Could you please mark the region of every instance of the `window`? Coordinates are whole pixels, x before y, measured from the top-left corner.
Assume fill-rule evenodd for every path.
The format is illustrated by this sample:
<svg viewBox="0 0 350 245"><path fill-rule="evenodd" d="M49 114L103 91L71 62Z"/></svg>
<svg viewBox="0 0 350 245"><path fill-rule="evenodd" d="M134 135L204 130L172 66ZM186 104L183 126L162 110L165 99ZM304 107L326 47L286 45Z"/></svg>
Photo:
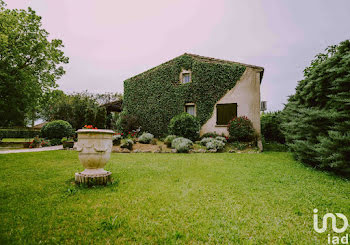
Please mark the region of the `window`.
<svg viewBox="0 0 350 245"><path fill-rule="evenodd" d="M182 83L189 83L190 81L190 73L183 73L182 76Z"/></svg>
<svg viewBox="0 0 350 245"><path fill-rule="evenodd" d="M182 70L182 72L180 74L180 82L184 84L191 82L191 71L187 70Z"/></svg>
<svg viewBox="0 0 350 245"><path fill-rule="evenodd" d="M185 106L185 112L189 113L191 115L196 116L196 107L194 103L186 103Z"/></svg>
<svg viewBox="0 0 350 245"><path fill-rule="evenodd" d="M235 117L237 116L237 103L234 103L230 104L219 104L216 106L217 112L217 120L216 124L219 125L228 125L229 121Z"/></svg>

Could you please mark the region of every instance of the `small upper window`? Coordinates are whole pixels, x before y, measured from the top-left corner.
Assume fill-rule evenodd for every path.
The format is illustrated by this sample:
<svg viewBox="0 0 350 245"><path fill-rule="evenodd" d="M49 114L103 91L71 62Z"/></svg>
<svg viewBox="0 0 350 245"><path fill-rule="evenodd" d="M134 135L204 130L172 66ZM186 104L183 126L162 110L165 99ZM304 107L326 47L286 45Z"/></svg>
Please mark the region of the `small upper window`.
<svg viewBox="0 0 350 245"><path fill-rule="evenodd" d="M185 70L183 70L180 75L180 79L181 83L185 83L183 84L191 82L191 71Z"/></svg>
<svg viewBox="0 0 350 245"><path fill-rule="evenodd" d="M196 108L194 103L186 103L185 106L185 112L186 112L193 116L196 116Z"/></svg>
<svg viewBox="0 0 350 245"><path fill-rule="evenodd" d="M182 83L189 83L190 81L190 73L183 73L182 79Z"/></svg>

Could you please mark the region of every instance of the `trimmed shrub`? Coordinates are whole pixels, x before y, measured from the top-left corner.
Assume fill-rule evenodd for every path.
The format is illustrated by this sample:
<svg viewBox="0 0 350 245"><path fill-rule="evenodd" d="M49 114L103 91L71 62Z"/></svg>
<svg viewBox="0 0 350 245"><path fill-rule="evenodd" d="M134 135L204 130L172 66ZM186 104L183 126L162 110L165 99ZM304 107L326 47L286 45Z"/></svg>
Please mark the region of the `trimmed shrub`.
<svg viewBox="0 0 350 245"><path fill-rule="evenodd" d="M172 141L176 138L178 137L175 135L168 135L164 140L165 145L169 148L171 147Z"/></svg>
<svg viewBox="0 0 350 245"><path fill-rule="evenodd" d="M61 139L57 138L53 138L55 139L51 139L49 140L50 144L50 145L55 146L56 145L60 145L61 143Z"/></svg>
<svg viewBox="0 0 350 245"><path fill-rule="evenodd" d="M282 117L281 116L281 111L276 111L278 112L270 112L262 114L260 119L261 123L261 132L266 142L277 142L282 144L285 143L285 137L281 130Z"/></svg>
<svg viewBox="0 0 350 245"><path fill-rule="evenodd" d="M46 126L45 124L41 130L42 137L50 139L61 139L64 137L68 137L72 136L74 132L72 127L70 123L66 121L61 120L57 120L47 123Z"/></svg>
<svg viewBox="0 0 350 245"><path fill-rule="evenodd" d="M198 139L199 135L200 128L200 124L197 118L185 112L182 113L176 116L171 119L168 127L169 133L170 134L181 136L189 139L194 141L194 140Z"/></svg>
<svg viewBox="0 0 350 245"><path fill-rule="evenodd" d="M254 140L255 136L255 131L253 127L252 123L246 116L242 116L240 117L236 117L232 119L229 123L228 127L229 137L230 141L237 141L248 142Z"/></svg>
<svg viewBox="0 0 350 245"><path fill-rule="evenodd" d="M141 143L145 144L149 144L152 140L154 138L153 134L148 133L144 133L139 137L138 141Z"/></svg>
<svg viewBox="0 0 350 245"><path fill-rule="evenodd" d="M132 150L134 142L132 141L134 140L128 139L122 139L121 142L120 148L121 146L121 148L125 148L131 150Z"/></svg>
<svg viewBox="0 0 350 245"><path fill-rule="evenodd" d="M119 135L113 135L112 137L113 145L120 145L122 137L122 136L118 134Z"/></svg>
<svg viewBox="0 0 350 245"><path fill-rule="evenodd" d="M3 138L33 138L39 135L40 135L40 130L35 130L24 128L21 128L17 129L0 129L0 139Z"/></svg>
<svg viewBox="0 0 350 245"><path fill-rule="evenodd" d="M194 143L190 140L186 138L180 137L178 137L172 141L172 148L177 149L175 150L179 153L186 153L192 148L193 144Z"/></svg>
<svg viewBox="0 0 350 245"><path fill-rule="evenodd" d="M212 141L207 142L206 146L207 150L211 150L222 151L224 149L225 145L225 143L223 141L215 139L210 140Z"/></svg>

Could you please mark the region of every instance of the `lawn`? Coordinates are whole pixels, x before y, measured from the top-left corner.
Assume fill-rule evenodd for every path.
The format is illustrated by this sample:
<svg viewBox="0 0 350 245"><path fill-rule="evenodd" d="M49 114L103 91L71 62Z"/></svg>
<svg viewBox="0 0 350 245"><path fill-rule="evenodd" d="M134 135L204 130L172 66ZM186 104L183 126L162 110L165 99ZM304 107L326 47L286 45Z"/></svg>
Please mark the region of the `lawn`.
<svg viewBox="0 0 350 245"><path fill-rule="evenodd" d="M17 244L32 243L55 243L84 244L93 242L98 244L131 243L145 244L149 243L174 244L202 243L285 244L327 244L327 233L319 234L313 230L313 209L318 208L320 215L328 212L341 213L350 218L350 182L323 172L314 170L294 161L288 152L270 152L259 154L239 154L235 153L207 154L112 154L111 159L106 168L113 172L115 183L106 187L88 188L75 186L72 182L75 172L83 170L79 162L77 153L73 151L57 151L0 155L0 244L13 243Z"/></svg>
<svg viewBox="0 0 350 245"><path fill-rule="evenodd" d="M34 139L32 138L4 138L0 141L5 142L30 142Z"/></svg>

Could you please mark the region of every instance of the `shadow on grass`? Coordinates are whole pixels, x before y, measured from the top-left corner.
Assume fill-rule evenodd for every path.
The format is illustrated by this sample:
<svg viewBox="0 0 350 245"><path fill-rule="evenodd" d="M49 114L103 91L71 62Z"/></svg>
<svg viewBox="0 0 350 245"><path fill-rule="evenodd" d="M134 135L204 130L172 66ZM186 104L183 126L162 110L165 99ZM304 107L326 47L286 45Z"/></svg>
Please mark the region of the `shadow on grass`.
<svg viewBox="0 0 350 245"><path fill-rule="evenodd" d="M65 186L63 193L64 198L65 197L72 196L81 191L86 192L88 192L92 190L104 190L116 191L118 186L119 186L119 178L112 175L112 177L111 182L109 182L105 185L98 185L91 182L88 184L80 184L75 182L75 178L70 178L68 179L64 182Z"/></svg>

